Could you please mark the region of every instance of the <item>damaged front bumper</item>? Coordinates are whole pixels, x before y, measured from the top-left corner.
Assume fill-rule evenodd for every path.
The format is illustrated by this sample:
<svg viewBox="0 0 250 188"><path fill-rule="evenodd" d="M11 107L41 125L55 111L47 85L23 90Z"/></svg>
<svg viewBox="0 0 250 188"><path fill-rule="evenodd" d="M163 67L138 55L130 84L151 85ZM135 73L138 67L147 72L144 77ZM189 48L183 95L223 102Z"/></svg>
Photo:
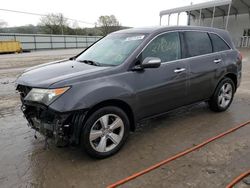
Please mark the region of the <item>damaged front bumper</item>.
<svg viewBox="0 0 250 188"><path fill-rule="evenodd" d="M22 104L21 109L24 115L28 122L28 126L45 136L46 138L50 138L54 139L57 146L64 146L70 143L78 144L80 141L80 135L83 124L83 122L86 112L81 111L73 112L69 112L63 113L55 111L48 106L38 103L34 102L26 101L24 99L30 89L27 89L27 87L18 87L17 89L20 93Z"/></svg>
<svg viewBox="0 0 250 188"><path fill-rule="evenodd" d="M70 113L66 114L62 114L54 112L51 110L49 108L34 104L28 104L24 103L21 108L22 111L24 115L28 122L28 126L29 126L46 137L47 138L53 138L55 141L56 145L61 146L68 144L68 143L72 141L70 139L72 128L71 122L67 122L67 120L71 115Z"/></svg>

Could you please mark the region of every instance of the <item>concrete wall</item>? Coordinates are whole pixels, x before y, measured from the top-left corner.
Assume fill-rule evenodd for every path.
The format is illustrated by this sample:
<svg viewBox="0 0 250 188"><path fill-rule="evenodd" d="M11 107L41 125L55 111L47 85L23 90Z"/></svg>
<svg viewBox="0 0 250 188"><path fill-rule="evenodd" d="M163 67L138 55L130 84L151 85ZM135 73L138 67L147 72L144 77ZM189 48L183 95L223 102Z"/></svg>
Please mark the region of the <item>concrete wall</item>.
<svg viewBox="0 0 250 188"><path fill-rule="evenodd" d="M89 46L96 41L102 37L100 36L90 36L70 35L54 35L34 34L26 34L6 33L0 33L0 41L17 41L21 42L22 48L24 51L27 50L38 50L53 49L57 49L78 48L85 48Z"/></svg>
<svg viewBox="0 0 250 188"><path fill-rule="evenodd" d="M249 14L241 14L241 15L234 16L236 15L232 15L229 17L228 30L231 35L234 42L237 47L240 47L241 42L241 38L243 35L244 29L250 28L250 19ZM225 16L223 20L223 17L216 17L214 20L213 28L214 27L222 29L225 29L226 19L226 17ZM206 26L210 27L211 25L211 19L202 19L201 22L201 26ZM191 19L191 25L199 25L199 20L197 19Z"/></svg>

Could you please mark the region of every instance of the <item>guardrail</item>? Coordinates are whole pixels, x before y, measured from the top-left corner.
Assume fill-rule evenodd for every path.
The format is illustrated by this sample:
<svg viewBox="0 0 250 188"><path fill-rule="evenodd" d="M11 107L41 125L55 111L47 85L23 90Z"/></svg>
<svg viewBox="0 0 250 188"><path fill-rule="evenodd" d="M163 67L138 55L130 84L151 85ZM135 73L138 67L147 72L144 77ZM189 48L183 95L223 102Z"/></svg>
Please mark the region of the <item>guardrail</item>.
<svg viewBox="0 0 250 188"><path fill-rule="evenodd" d="M37 34L29 34L9 33L0 33L0 41L18 41L21 43L23 52L24 51L38 50L57 49L78 48L85 48L89 46L93 43L101 38L103 36L92 36L72 35L57 35Z"/></svg>
<svg viewBox="0 0 250 188"><path fill-rule="evenodd" d="M240 47L247 47L245 48L250 47L250 36L242 36L241 39L240 43Z"/></svg>

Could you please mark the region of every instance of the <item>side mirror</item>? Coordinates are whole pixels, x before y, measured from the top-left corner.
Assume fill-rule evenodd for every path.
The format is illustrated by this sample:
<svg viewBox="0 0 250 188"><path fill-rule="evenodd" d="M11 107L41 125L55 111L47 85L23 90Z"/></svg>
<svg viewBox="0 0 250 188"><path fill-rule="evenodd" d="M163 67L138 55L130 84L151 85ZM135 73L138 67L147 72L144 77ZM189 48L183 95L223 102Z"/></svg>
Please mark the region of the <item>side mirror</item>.
<svg viewBox="0 0 250 188"><path fill-rule="evenodd" d="M144 59L141 65L142 68L156 68L160 67L161 63L161 59L156 57L148 57Z"/></svg>
<svg viewBox="0 0 250 188"><path fill-rule="evenodd" d="M141 64L137 65L132 68L133 71L141 71L146 68L156 68L160 67L161 63L161 59L156 57L148 57L146 58L145 58Z"/></svg>

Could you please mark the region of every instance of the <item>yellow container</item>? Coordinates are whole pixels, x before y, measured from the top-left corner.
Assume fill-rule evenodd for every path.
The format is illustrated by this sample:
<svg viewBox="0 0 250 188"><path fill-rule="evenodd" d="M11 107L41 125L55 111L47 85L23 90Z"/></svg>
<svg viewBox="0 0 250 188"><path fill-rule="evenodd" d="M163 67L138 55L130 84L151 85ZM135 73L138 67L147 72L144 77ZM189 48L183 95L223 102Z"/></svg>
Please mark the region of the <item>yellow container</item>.
<svg viewBox="0 0 250 188"><path fill-rule="evenodd" d="M8 53L12 52L17 53L23 52L22 51L21 45L19 41L0 41L0 53Z"/></svg>

